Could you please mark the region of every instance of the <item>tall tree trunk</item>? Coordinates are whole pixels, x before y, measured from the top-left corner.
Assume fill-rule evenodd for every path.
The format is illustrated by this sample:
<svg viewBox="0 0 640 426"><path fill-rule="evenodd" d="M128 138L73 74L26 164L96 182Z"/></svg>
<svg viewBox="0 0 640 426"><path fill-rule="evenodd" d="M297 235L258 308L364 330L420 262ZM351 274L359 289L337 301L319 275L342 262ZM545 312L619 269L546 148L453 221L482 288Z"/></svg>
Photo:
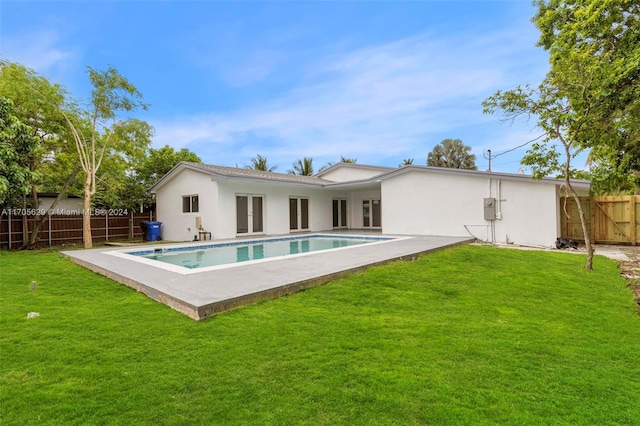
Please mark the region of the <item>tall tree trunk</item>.
<svg viewBox="0 0 640 426"><path fill-rule="evenodd" d="M587 249L587 261L585 265L585 269L590 271L593 270L593 259L594 251L593 246L591 242L590 232L582 206L580 198L575 190L569 184L569 190L573 197L575 201L578 209L582 227L586 249Z"/></svg>
<svg viewBox="0 0 640 426"><path fill-rule="evenodd" d="M27 199L26 195L22 195L22 216L21 214L22 221L22 240L23 244L21 248L22 250L24 247L24 242L27 240L28 236L28 228L27 205Z"/></svg>
<svg viewBox="0 0 640 426"><path fill-rule="evenodd" d="M92 184L91 186L92 180L91 173L87 173L86 180L84 186L84 193L83 216L83 234L84 248L89 249L93 247L91 229L91 198L92 194L91 192Z"/></svg>
<svg viewBox="0 0 640 426"><path fill-rule="evenodd" d="M587 261L585 265L585 269L591 271L593 270L593 258L594 252L592 244L591 245L590 231L588 227L586 219L579 195L572 186L570 180L570 157L571 159L570 150L571 144L566 141L561 135L558 128L557 134L564 146L566 157L565 170L564 177L565 185L575 200L579 213L585 244L587 251Z"/></svg>
<svg viewBox="0 0 640 426"><path fill-rule="evenodd" d="M60 200L65 197L69 188L75 179L75 178L81 169L79 165L69 177L65 184L52 204L44 215L38 213L35 218L34 223L33 229L29 237L28 243L26 245L26 249L34 249L37 242L38 234L41 228L45 221L50 215L57 205ZM36 208L36 212L40 212L38 208ZM38 203L36 200L36 206Z"/></svg>

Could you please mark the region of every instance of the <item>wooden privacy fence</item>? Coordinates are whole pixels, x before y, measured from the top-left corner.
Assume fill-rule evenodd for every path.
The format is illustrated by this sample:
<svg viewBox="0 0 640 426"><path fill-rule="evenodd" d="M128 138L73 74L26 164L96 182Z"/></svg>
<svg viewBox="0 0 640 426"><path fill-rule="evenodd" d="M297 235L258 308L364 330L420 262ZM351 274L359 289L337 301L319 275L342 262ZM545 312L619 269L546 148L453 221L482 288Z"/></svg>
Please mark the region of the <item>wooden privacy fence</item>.
<svg viewBox="0 0 640 426"><path fill-rule="evenodd" d="M638 245L640 238L640 195L629 195L627 196L615 196L581 197L581 202L590 231L592 240L597 243L612 244L627 244ZM585 240L576 203L572 197L563 198L561 200L561 237L579 240Z"/></svg>
<svg viewBox="0 0 640 426"><path fill-rule="evenodd" d="M91 216L92 240L98 242L103 241L142 238L141 221L153 221L153 212L149 211L141 213L123 210L111 211L102 211ZM37 246L50 246L83 242L83 214L77 214L53 214L48 216L38 232ZM0 248L19 249L28 239L35 222L35 212L29 209L22 211L18 209L4 210L0 218Z"/></svg>

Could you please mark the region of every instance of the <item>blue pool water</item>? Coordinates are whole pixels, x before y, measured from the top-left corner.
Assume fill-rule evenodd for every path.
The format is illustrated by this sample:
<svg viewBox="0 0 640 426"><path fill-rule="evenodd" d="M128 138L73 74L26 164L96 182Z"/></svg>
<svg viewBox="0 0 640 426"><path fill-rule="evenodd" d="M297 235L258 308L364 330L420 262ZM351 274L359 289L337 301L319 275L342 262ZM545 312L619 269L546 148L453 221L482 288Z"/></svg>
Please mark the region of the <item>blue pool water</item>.
<svg viewBox="0 0 640 426"><path fill-rule="evenodd" d="M191 269L222 265L311 252L326 250L383 241L392 239L385 237L333 236L321 235L309 235L306 236L224 243L174 248L159 248L152 250L129 252L128 254L180 266Z"/></svg>

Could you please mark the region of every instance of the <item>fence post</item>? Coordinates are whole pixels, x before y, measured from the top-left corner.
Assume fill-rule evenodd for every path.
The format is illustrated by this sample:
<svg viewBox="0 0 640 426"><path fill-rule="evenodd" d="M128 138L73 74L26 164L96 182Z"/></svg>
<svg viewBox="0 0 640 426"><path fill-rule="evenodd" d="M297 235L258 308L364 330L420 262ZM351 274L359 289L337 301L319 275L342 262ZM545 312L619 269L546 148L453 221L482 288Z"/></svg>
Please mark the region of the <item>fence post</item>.
<svg viewBox="0 0 640 426"><path fill-rule="evenodd" d="M637 245L636 224L636 196L632 195L630 198L629 203L630 227L630 237L632 245Z"/></svg>
<svg viewBox="0 0 640 426"><path fill-rule="evenodd" d="M51 212L48 212L48 244L50 248L52 245L52 225Z"/></svg>
<svg viewBox="0 0 640 426"><path fill-rule="evenodd" d="M11 219L12 215L12 212L9 212L8 217L8 249L11 250L12 248L12 223Z"/></svg>
<svg viewBox="0 0 640 426"><path fill-rule="evenodd" d="M109 241L109 232L108 228L109 226L109 219L108 210L105 214L105 241Z"/></svg>
<svg viewBox="0 0 640 426"><path fill-rule="evenodd" d="M133 210L131 210L129 216L129 239L132 240L134 235L134 231L133 227L134 217Z"/></svg>

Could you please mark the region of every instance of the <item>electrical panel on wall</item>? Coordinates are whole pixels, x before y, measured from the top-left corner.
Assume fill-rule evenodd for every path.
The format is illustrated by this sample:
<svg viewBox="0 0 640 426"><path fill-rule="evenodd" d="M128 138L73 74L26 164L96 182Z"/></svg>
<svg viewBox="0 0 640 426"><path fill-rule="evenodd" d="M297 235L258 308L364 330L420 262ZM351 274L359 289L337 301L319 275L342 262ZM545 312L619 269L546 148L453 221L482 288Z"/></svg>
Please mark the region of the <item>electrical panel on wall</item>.
<svg viewBox="0 0 640 426"><path fill-rule="evenodd" d="M496 199L494 198L484 198L484 219L487 220L496 220Z"/></svg>

